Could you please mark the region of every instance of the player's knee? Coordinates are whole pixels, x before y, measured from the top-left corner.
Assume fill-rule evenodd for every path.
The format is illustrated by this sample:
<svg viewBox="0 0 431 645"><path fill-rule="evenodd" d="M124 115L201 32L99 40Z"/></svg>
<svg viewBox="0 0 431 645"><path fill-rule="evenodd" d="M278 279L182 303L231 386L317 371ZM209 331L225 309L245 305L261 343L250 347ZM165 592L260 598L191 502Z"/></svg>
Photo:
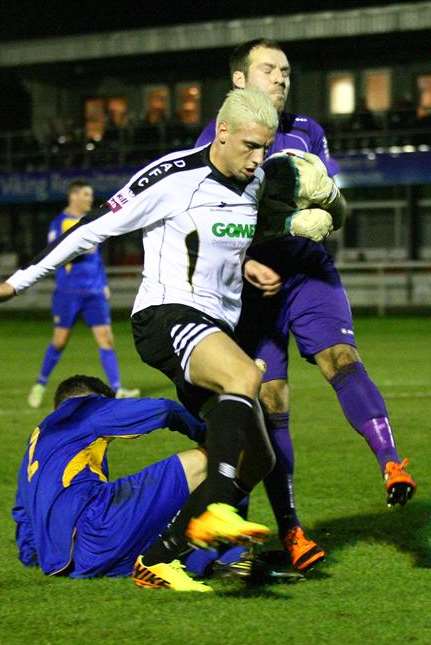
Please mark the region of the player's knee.
<svg viewBox="0 0 431 645"><path fill-rule="evenodd" d="M56 330L54 333L51 343L54 348L58 351L63 351L67 345L69 338L69 333L66 333L62 331Z"/></svg>
<svg viewBox="0 0 431 645"><path fill-rule="evenodd" d="M99 342L99 347L100 345L101 349L113 349L114 347L113 339L108 337L105 338Z"/></svg>
<svg viewBox="0 0 431 645"><path fill-rule="evenodd" d="M52 341L52 345L56 350L60 352L64 350L67 344L67 341Z"/></svg>
<svg viewBox="0 0 431 645"><path fill-rule="evenodd" d="M260 371L254 363L251 360L249 363L245 363L238 374L232 374L232 378L228 379L225 385L225 391L230 392L235 392L249 397L255 399L258 395L261 384L262 375Z"/></svg>
<svg viewBox="0 0 431 645"><path fill-rule="evenodd" d="M95 338L98 345L101 349L113 349L114 345L114 340L112 332L109 326L106 328L100 328L94 331Z"/></svg>
<svg viewBox="0 0 431 645"><path fill-rule="evenodd" d="M334 354L334 362L333 360L334 368L336 373L348 367L353 363L358 362L359 357L355 348L350 346L338 346Z"/></svg>
<svg viewBox="0 0 431 645"><path fill-rule="evenodd" d="M315 357L321 371L327 380L331 380L333 378L341 371L347 368L354 363L360 361L357 349L349 345L343 345L339 344L322 351Z"/></svg>
<svg viewBox="0 0 431 645"><path fill-rule="evenodd" d="M178 455L183 467L189 490L191 492L199 486L206 477L207 473L207 457L206 453L203 449L197 448L183 452Z"/></svg>
<svg viewBox="0 0 431 645"><path fill-rule="evenodd" d="M280 414L288 411L288 386L286 382L281 380L274 380L262 384L259 397L267 415L276 414Z"/></svg>

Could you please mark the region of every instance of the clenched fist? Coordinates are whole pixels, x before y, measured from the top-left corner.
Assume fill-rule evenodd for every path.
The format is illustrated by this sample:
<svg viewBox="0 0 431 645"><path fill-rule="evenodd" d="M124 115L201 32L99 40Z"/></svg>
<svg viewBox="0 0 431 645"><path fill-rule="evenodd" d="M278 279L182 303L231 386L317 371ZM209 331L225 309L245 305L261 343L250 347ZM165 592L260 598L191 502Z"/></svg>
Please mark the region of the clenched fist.
<svg viewBox="0 0 431 645"><path fill-rule="evenodd" d="M333 221L331 215L327 212L318 208L304 209L299 211L289 218L290 222L288 229L291 235L305 237L315 242L322 242L333 230Z"/></svg>

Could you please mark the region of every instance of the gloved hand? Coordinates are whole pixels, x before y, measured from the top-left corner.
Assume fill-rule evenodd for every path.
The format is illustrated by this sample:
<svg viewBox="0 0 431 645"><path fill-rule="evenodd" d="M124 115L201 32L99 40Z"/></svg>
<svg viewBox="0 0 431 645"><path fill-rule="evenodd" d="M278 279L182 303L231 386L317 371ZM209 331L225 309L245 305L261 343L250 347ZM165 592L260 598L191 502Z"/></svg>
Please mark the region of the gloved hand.
<svg viewBox="0 0 431 645"><path fill-rule="evenodd" d="M331 215L327 212L318 208L302 209L286 219L286 229L291 235L305 237L310 239L315 242L322 242L333 230L333 224Z"/></svg>
<svg viewBox="0 0 431 645"><path fill-rule="evenodd" d="M301 156L297 155L293 155L293 159L298 175L298 193L296 201L299 209L303 209L308 207L312 204L316 204L324 208L331 204L338 195L340 191L332 178L328 176L326 167L318 156L311 153L303 153Z"/></svg>

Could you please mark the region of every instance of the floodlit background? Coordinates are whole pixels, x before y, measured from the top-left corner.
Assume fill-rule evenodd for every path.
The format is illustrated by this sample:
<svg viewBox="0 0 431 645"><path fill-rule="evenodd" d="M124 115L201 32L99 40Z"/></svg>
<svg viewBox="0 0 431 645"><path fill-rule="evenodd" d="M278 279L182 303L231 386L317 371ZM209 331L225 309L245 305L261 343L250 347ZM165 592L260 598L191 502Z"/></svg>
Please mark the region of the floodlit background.
<svg viewBox="0 0 431 645"><path fill-rule="evenodd" d="M362 439L348 427L330 390L315 369L299 359L291 342L292 428L297 454L297 500L308 531L330 552L326 566L301 585L254 589L218 584L216 597L194 599L167 593L139 593L128 580L71 581L46 578L38 571L27 571L17 562L11 515L17 468L29 433L50 409L50 398L58 381L75 372L101 373L91 335L79 324L49 387L43 408L34 412L25 403L51 332L49 309L53 280L47 279L0 309L0 521L2 526L0 546L1 643L121 643L136 642L244 645L291 643L298 645L431 642L431 624L426 606L431 590L430 521L431 303L431 2L197 1L29 1L3 2L0 13L0 277L5 278L45 246L48 223L65 205L65 188L72 178L85 178L94 186L99 204L117 190L137 169L166 152L193 146L198 134L216 112L230 86L227 59L234 45L256 37L274 38L282 44L293 68L288 111L313 116L325 128L331 153L340 165L339 179L352 211L347 224L330 242L354 309L360 352L389 405L401 453L410 457L419 493L405 509L387 511L379 471ZM140 235L136 233L106 242L103 250L110 280L116 341L125 384L140 387L145 395L175 397L174 389L163 377L141 364L132 345L128 316L143 263ZM187 444L164 432L145 441L111 447L112 477L133 472ZM275 525L261 488L253 498L253 518Z"/></svg>

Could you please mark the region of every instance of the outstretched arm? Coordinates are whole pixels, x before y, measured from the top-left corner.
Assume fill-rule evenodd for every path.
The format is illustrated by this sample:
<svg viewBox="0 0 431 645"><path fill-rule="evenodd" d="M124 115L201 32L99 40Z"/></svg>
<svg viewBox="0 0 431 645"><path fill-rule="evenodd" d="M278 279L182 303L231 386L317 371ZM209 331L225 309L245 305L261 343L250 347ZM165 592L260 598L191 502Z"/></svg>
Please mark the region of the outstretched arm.
<svg viewBox="0 0 431 645"><path fill-rule="evenodd" d="M145 208L139 208L141 201L135 198L136 202L120 214L116 214L106 207L97 214L83 218L77 224L51 243L24 269L20 269L6 281L18 293L24 290L56 269L79 255L90 250L96 245L102 242L109 237L118 235L135 230L145 225Z"/></svg>
<svg viewBox="0 0 431 645"><path fill-rule="evenodd" d="M97 212L82 218L76 225L54 240L24 269L20 269L6 281L10 288L0 284L0 301L11 298L75 257L91 249L109 237L119 235L152 225L172 215L172 202L169 198L170 193L164 182L169 181L168 172L161 169L174 167L168 163L154 162L135 175L132 179Z"/></svg>
<svg viewBox="0 0 431 645"><path fill-rule="evenodd" d="M201 442L204 438L206 426L203 422L192 415L186 408L176 401L162 398L156 399L143 398L139 399L108 400L95 419L97 435L106 437L133 438L147 434L161 428L167 428L185 435L194 441Z"/></svg>

